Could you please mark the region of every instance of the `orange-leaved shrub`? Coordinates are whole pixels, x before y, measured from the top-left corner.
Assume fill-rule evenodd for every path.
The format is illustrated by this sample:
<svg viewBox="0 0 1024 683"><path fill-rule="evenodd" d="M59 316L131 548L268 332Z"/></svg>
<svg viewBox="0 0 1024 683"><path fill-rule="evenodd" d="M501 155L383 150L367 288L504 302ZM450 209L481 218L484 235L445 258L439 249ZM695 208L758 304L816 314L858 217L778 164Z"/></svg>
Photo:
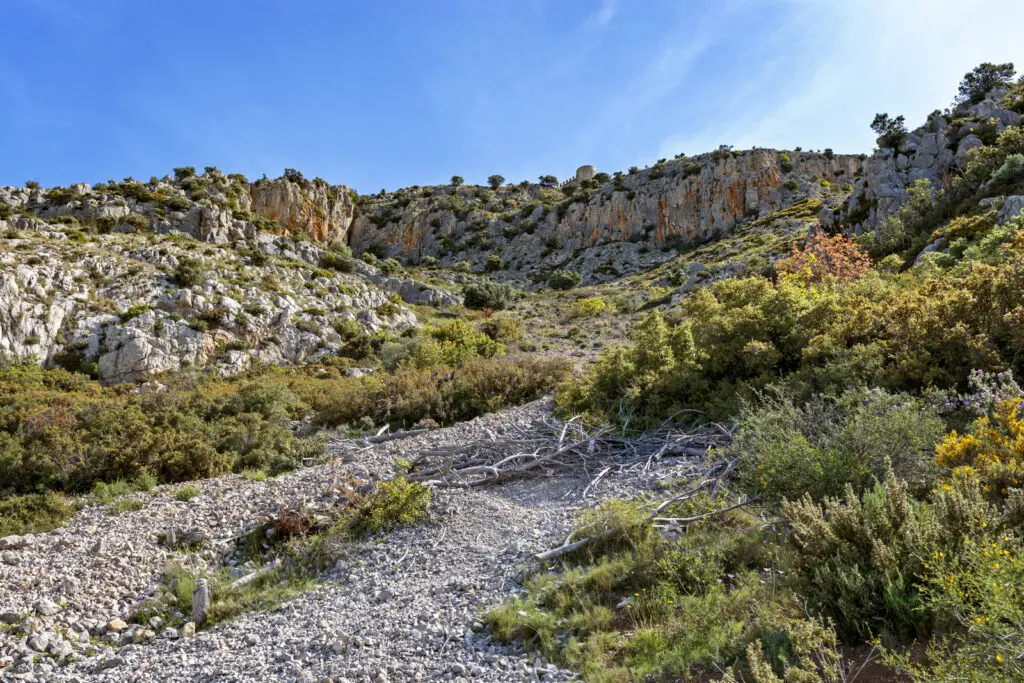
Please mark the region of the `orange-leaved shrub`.
<svg viewBox="0 0 1024 683"><path fill-rule="evenodd" d="M867 254L851 239L843 235L827 236L819 226L810 236L803 247L794 247L792 254L776 263L776 272L795 275L811 282L820 282L828 278L843 280L862 276L870 269L871 261Z"/></svg>

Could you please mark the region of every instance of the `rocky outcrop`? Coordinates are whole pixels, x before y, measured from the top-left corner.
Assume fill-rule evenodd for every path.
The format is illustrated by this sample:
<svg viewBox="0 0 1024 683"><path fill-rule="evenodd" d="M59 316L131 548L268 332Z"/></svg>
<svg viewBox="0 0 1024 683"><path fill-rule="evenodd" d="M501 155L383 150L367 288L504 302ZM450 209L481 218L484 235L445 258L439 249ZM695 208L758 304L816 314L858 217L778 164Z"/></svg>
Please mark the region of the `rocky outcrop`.
<svg viewBox="0 0 1024 683"><path fill-rule="evenodd" d="M354 206L349 188L343 185L329 186L325 183L313 181L297 182L284 178L273 180L262 180L250 185L251 211L278 223L288 234L303 233L316 242L326 243L337 240L345 241L354 216Z"/></svg>
<svg viewBox="0 0 1024 683"><path fill-rule="evenodd" d="M841 224L847 232L854 234L875 230L909 199L907 187L922 179L927 179L936 190L945 187L952 175L966 168L970 158L970 150L984 146L983 136L993 139L1007 127L1020 123L1021 115L1000 105L1005 91L996 88L981 102L943 115L934 112L926 124L908 134L897 149L882 146L883 140L879 139L879 148L865 164L863 177L858 180L849 199L828 222L833 225Z"/></svg>
<svg viewBox="0 0 1024 683"><path fill-rule="evenodd" d="M148 235L115 234L95 236L87 242L74 241L58 230L16 233L10 220L0 222L0 352L22 357L33 355L46 365L60 365L93 373L106 384L140 380L149 375L190 366L208 366L225 375L237 373L256 361L271 364L306 362L345 352L353 320L368 333L416 326L416 317L390 294L400 288L375 284L386 279L375 269L360 263L367 272L344 274L318 269L321 252L315 245L260 233L244 250L210 245L196 252L194 242ZM199 260L192 282L180 283L176 273L185 259ZM417 301L430 299L426 291L416 291Z"/></svg>
<svg viewBox="0 0 1024 683"><path fill-rule="evenodd" d="M793 171L786 171L779 152L768 150L755 150L738 155L732 154L703 158L698 171L681 160L664 164L664 175L648 173L624 177L621 183L622 191L603 187L600 194L588 203L572 203L563 220L552 220L550 232L568 248L584 248L605 242L642 241L660 247L678 240L690 242L724 232L745 217L762 215L787 206L797 197L818 196L822 179L829 183L851 180L860 167L860 160L854 156L834 156L831 160L816 154L789 153ZM803 192L785 189L782 184L787 177L797 174L805 180L810 176L818 179L817 189L809 182Z"/></svg>
<svg viewBox="0 0 1024 683"><path fill-rule="evenodd" d="M371 249L415 261L431 256L449 267L465 260L479 271L488 256L499 255L507 269L495 276L526 276L535 271L562 266L571 255L600 247L623 258L614 275L629 273L631 259L637 267L665 260L675 248L723 233L747 217L763 216L790 205L798 199L822 197L852 182L861 169L862 159L856 156L758 150L736 153L724 150L714 154L662 162L649 169L607 180L572 181L561 189L530 185L508 186L495 192L475 188L426 188L377 197L363 206L352 224L350 242L356 251ZM595 268L583 268L586 281L601 279Z"/></svg>
<svg viewBox="0 0 1024 683"><path fill-rule="evenodd" d="M183 233L205 242L224 244L250 238L260 229L278 235L285 234L302 237L318 243L346 240L354 214L354 204L349 188L341 185L329 186L323 180L308 181L301 177L248 182L239 176L228 176L212 171L200 176L154 179L144 185L127 178L125 182L93 187L85 183L56 189L0 187L0 203L8 207L6 211L20 212L20 220L40 219L45 222L59 221L105 232Z"/></svg>

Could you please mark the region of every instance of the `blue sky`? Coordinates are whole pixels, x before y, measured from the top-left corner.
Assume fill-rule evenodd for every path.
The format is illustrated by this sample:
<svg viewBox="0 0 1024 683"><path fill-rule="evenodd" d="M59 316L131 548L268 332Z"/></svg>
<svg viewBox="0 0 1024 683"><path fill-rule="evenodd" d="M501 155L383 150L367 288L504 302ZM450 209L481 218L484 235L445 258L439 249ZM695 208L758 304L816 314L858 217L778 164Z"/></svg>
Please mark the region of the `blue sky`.
<svg viewBox="0 0 1024 683"><path fill-rule="evenodd" d="M1024 69L1024 11L1019 0L420 0L343 2L339 0L89 0L3 0L0 9L0 186L36 180L45 186L167 174L174 165L216 166L227 172L276 176L287 166L368 192L416 184L442 183L456 173L477 184L494 172L514 181L550 173L563 178L584 162L609 171L652 163L660 157L709 151L721 144L870 153L874 139L867 125L878 110L904 114L916 126L931 110L949 105L962 74L981 61L1012 61Z"/></svg>

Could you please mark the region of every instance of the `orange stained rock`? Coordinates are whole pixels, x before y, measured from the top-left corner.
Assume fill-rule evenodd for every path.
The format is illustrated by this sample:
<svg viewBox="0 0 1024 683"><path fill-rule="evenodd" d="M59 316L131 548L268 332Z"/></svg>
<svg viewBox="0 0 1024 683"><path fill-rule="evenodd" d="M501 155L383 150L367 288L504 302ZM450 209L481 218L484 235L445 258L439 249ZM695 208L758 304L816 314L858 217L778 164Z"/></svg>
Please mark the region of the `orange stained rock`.
<svg viewBox="0 0 1024 683"><path fill-rule="evenodd" d="M667 238L671 231L672 225L668 215L668 199L657 199L657 223L656 240L659 245L664 245Z"/></svg>
<svg viewBox="0 0 1024 683"><path fill-rule="evenodd" d="M630 238L631 232L627 221L620 205L616 205L616 226L619 231L619 236L621 240L626 241Z"/></svg>

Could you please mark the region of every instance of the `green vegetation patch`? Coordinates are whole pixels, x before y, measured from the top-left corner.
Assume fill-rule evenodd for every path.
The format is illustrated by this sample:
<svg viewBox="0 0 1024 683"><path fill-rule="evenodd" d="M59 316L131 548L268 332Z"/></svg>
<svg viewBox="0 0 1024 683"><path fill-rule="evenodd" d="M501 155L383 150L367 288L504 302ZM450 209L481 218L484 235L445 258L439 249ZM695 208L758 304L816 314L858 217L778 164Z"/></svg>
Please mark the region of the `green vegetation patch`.
<svg viewBox="0 0 1024 683"><path fill-rule="evenodd" d="M53 492L19 495L0 499L0 536L21 535L28 533L44 533L60 526L76 512L76 506L63 495Z"/></svg>
<svg viewBox="0 0 1024 683"><path fill-rule="evenodd" d="M193 594L201 579L206 579L211 598L205 621L197 626L204 628L230 619L244 612L272 610L314 588L323 571L333 567L337 559L350 555L355 541L368 535L387 532L399 527L419 523L426 517L432 494L426 486L399 478L374 484L368 493L357 493L362 484L356 480L344 481L331 492L341 494L328 514L309 514L284 507L271 522L250 531L239 543L235 558L245 573L240 576L237 570L200 571L187 569L175 561L168 562L164 576L164 589L159 598L147 601L135 609L130 620L143 623L153 616L160 616L168 625L177 626L192 619Z"/></svg>

